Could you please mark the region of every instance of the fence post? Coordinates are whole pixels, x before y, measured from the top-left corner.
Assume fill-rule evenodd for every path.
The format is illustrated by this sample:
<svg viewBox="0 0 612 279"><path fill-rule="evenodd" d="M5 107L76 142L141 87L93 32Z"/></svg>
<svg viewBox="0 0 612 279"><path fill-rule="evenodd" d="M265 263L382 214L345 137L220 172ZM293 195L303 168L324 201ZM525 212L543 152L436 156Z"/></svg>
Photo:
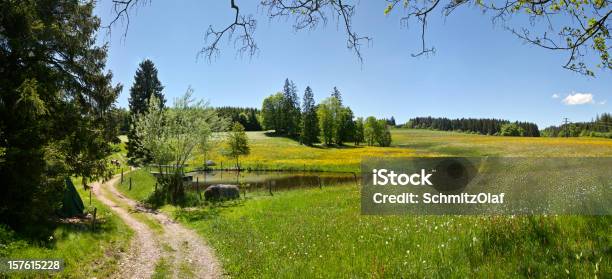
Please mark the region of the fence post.
<svg viewBox="0 0 612 279"><path fill-rule="evenodd" d="M353 174L356 186L359 186L356 174L354 171Z"/></svg>
<svg viewBox="0 0 612 279"><path fill-rule="evenodd" d="M273 196L272 187L271 181L269 179L268 184L269 188L269 192L270 196Z"/></svg>
<svg viewBox="0 0 612 279"><path fill-rule="evenodd" d="M89 203L91 206L92 202L92 189L90 186L89 193Z"/></svg>
<svg viewBox="0 0 612 279"><path fill-rule="evenodd" d="M129 180L129 190L133 189L132 188L132 177L130 177Z"/></svg>
<svg viewBox="0 0 612 279"><path fill-rule="evenodd" d="M122 166L121 171L121 183L123 183L124 179L124 171Z"/></svg>
<svg viewBox="0 0 612 279"><path fill-rule="evenodd" d="M94 208L92 223L92 231L96 230L95 229L96 222L97 208Z"/></svg>
<svg viewBox="0 0 612 279"><path fill-rule="evenodd" d="M196 176L196 190L198 194L200 201L201 199L201 193L199 187L199 177Z"/></svg>
<svg viewBox="0 0 612 279"><path fill-rule="evenodd" d="M317 176L318 181L320 189L322 189L322 185L320 177L321 176Z"/></svg>

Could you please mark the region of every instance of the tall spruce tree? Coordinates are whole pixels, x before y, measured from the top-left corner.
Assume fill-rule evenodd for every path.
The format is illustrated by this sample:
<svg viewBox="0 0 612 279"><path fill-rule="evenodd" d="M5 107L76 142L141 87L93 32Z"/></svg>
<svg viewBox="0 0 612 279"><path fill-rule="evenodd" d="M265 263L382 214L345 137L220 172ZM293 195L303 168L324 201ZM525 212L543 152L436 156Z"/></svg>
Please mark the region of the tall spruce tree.
<svg viewBox="0 0 612 279"><path fill-rule="evenodd" d="M319 126L313 92L308 85L305 90L302 102L301 133L301 142L306 145L311 146L318 141L319 131Z"/></svg>
<svg viewBox="0 0 612 279"><path fill-rule="evenodd" d="M165 100L164 95L162 92L164 88L158 78L158 72L153 62L148 59L146 59L138 65L139 67L134 77L134 83L130 89L129 107L131 116L130 119L131 123L128 135L129 140L127 144L128 157L131 164L146 163L149 159L146 151L136 133L133 121L137 116L146 112L148 107L148 102L152 95L160 100L160 107L164 108Z"/></svg>
<svg viewBox="0 0 612 279"><path fill-rule="evenodd" d="M283 89L283 105L281 117L281 133L290 137L296 137L299 135L300 113L299 101L297 93L297 89L293 81L286 79Z"/></svg>
<svg viewBox="0 0 612 279"><path fill-rule="evenodd" d="M336 98L341 106L343 105L343 102L341 93L337 87L333 87L332 94L331 92L331 97L332 97Z"/></svg>
<svg viewBox="0 0 612 279"><path fill-rule="evenodd" d="M1 1L0 6L0 174L1 179L0 196L0 223L31 237L43 237L48 241L53 230L55 211L61 207L66 177L77 176L92 179L107 175L105 158L111 153L110 142L117 139L112 114L115 101L122 87L112 85L112 74L104 71L107 52L106 47L96 44L96 34L101 22L93 13L95 3L90 1L56 0L52 1Z"/></svg>

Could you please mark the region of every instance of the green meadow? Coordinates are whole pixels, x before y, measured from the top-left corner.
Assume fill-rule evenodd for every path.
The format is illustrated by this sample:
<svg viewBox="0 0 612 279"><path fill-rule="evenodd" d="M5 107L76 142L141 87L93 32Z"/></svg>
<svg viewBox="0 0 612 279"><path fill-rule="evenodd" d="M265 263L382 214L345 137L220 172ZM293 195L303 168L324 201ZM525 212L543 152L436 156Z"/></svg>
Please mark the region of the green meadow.
<svg viewBox="0 0 612 279"><path fill-rule="evenodd" d="M365 216L360 213L360 188L351 184L278 192L271 196L266 195L248 196L238 201L215 204L202 204L192 207L165 206L161 208L189 227L193 228L215 248L229 277L241 278L316 277L372 278L423 277L447 278L486 277L535 277L604 278L612 276L611 228L612 220L609 216ZM600 156L612 156L612 140L590 138L520 138L485 136L448 132L393 129L393 147L385 149L387 156L540 156L547 157ZM311 169L330 171L358 171L360 158L372 151L371 147L309 148L284 138L269 137L262 133L249 133L252 154L241 160L247 166L274 169ZM144 201L153 190L155 179L143 169L125 176L132 177L132 191L125 182L118 189L131 198ZM294 165L290 160L309 157Z"/></svg>

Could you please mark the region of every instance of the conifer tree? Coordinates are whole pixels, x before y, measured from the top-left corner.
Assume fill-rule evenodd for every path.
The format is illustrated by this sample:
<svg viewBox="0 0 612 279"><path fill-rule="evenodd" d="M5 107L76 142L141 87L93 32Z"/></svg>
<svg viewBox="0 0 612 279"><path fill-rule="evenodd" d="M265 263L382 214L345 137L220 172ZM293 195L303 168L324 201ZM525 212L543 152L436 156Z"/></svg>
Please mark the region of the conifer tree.
<svg viewBox="0 0 612 279"><path fill-rule="evenodd" d="M131 164L146 163L149 159L146 151L143 147L136 133L133 123L133 119L139 115L147 112L149 99L154 95L160 102L160 108L164 108L165 100L164 95L162 92L164 88L158 78L158 72L154 64L151 60L147 59L139 64L139 67L134 77L134 83L130 89L130 96L129 100L130 116L131 123L128 135L129 142L128 140L127 146L128 156Z"/></svg>
<svg viewBox="0 0 612 279"><path fill-rule="evenodd" d="M337 87L334 87L331 94L331 97L333 97L337 99L340 105L341 107L342 105L342 98L341 93L338 89Z"/></svg>
<svg viewBox="0 0 612 279"><path fill-rule="evenodd" d="M96 43L96 34L100 26L100 20L93 14L95 1L56 0L52 1L2 1L0 5L0 176L0 227L6 226L29 237L49 239L55 225L59 224L55 214L61 205L65 187L65 179L71 177L83 177L85 181L107 175L106 158L111 152L111 141L117 140L116 127L112 124L116 99L122 87L112 84L112 73L104 71L108 48ZM2 239L0 247L5 247Z"/></svg>
<svg viewBox="0 0 612 279"><path fill-rule="evenodd" d="M316 109L313 92L309 86L307 86L304 94L302 103L301 132L301 137L300 139L303 144L310 146L318 141L319 131L318 121Z"/></svg>
<svg viewBox="0 0 612 279"><path fill-rule="evenodd" d="M297 93L297 89L293 81L286 79L283 89L283 101L281 117L281 133L290 137L297 137L299 133L300 114L299 101Z"/></svg>

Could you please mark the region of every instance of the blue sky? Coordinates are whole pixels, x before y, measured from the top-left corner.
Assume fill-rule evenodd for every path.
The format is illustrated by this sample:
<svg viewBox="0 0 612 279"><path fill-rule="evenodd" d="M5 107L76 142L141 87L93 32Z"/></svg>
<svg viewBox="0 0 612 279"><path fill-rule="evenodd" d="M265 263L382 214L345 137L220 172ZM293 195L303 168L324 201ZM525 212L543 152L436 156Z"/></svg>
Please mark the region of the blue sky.
<svg viewBox="0 0 612 279"><path fill-rule="evenodd" d="M239 106L260 107L264 97L281 90L285 77L293 80L302 94L307 85L311 86L318 101L327 97L334 85L342 91L345 103L351 107L357 116L394 117L402 123L415 116L484 117L536 122L541 128L560 123L565 116L572 121L588 121L598 113L611 112L612 92L612 76L609 71L596 71L597 78L585 77L561 68L566 58L566 53L557 53L526 45L499 26L492 25L490 17L473 8L464 7L445 19L437 14L431 17L427 35L428 43L437 49L435 55L415 58L410 56L420 48L419 27L415 21L407 28L400 26L398 12L384 17L385 1L361 1L354 18L354 31L373 38L371 46L362 48L364 63L360 64L353 52L346 48L346 33L333 20L313 31L293 32L291 20L269 20L257 8L256 1L237 1L244 13L253 13L259 24L254 34L260 52L252 58L239 56L231 43L223 43L220 56L211 62L195 57L204 43L204 34L210 24L220 28L231 22L234 14L227 1L153 1L149 4L132 11L127 36L123 37L125 25L115 25L112 34L100 33L99 42L109 42L107 68L114 73L114 81L125 85L117 103L126 108L130 89L138 63L147 57L156 64L168 101L184 93L189 86L194 88L196 97L208 100L212 106ZM111 0L102 0L95 11L105 25L113 17Z"/></svg>

